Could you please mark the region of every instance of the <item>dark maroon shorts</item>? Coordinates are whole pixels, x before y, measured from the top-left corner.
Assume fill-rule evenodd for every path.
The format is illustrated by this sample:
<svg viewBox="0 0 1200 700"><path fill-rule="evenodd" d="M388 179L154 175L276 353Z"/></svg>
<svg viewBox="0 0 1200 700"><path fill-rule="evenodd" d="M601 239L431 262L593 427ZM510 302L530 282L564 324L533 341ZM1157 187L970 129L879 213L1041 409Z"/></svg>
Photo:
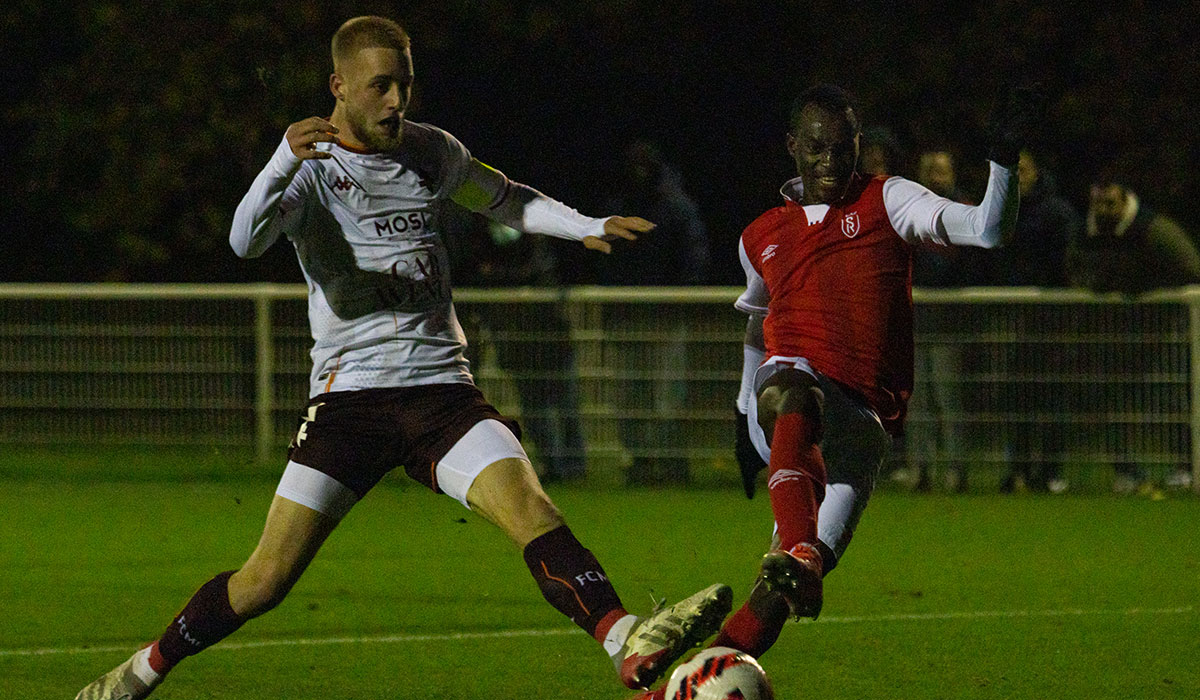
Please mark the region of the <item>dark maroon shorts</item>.
<svg viewBox="0 0 1200 700"><path fill-rule="evenodd" d="M351 489L361 498L392 469L402 465L410 477L440 494L433 467L476 424L486 419L494 419L506 425L520 439L521 432L517 422L500 414L473 384L454 383L423 386L334 392L318 395L309 401L287 454L290 460L325 473Z"/></svg>

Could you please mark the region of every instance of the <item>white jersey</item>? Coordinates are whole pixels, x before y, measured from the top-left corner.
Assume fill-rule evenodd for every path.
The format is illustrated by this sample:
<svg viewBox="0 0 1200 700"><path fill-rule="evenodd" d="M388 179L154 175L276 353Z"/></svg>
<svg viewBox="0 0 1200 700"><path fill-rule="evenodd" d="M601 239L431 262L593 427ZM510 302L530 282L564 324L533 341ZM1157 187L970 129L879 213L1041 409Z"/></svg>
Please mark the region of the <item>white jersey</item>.
<svg viewBox="0 0 1200 700"><path fill-rule="evenodd" d="M452 305L447 252L438 228L440 206L464 183L472 156L452 135L436 127L405 121L401 151L396 154L365 154L324 142L315 146L332 154L331 159L296 159L285 138L237 208L229 238L239 257L258 256L283 234L294 244L308 287L308 310L313 340L310 396L332 391L473 382L464 353L466 341Z"/></svg>

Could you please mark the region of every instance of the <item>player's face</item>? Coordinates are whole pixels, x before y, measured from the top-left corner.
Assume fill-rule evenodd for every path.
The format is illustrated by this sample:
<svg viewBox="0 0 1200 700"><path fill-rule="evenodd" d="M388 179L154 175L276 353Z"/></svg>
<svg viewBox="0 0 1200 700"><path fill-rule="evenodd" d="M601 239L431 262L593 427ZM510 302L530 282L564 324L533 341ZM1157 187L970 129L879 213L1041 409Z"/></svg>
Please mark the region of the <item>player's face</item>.
<svg viewBox="0 0 1200 700"><path fill-rule="evenodd" d="M411 52L387 48L373 47L361 49L352 59L343 62L340 73L344 111L353 136L371 150L387 152L398 148L402 137L402 121L411 97L413 74Z"/></svg>
<svg viewBox="0 0 1200 700"><path fill-rule="evenodd" d="M839 114L821 107L810 105L801 112L798 122L788 136L788 149L795 162L804 186L804 204L833 203L845 195L851 178L854 174L859 152L859 136L850 123L846 114Z"/></svg>

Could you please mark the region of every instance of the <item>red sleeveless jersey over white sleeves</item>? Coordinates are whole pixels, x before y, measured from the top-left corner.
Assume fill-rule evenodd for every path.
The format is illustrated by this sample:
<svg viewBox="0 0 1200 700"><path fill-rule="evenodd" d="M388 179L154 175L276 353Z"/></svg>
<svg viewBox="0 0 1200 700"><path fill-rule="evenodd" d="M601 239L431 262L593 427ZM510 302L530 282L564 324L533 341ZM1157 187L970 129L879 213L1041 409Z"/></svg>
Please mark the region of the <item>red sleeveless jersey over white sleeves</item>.
<svg viewBox="0 0 1200 700"><path fill-rule="evenodd" d="M816 370L862 395L891 431L900 427L913 386L913 320L910 247L893 228L883 201L884 177L853 181L851 195L837 206L815 205L802 206L792 202L765 212L745 229L741 240L750 263L765 282L769 297L764 332L767 356L805 357Z"/></svg>

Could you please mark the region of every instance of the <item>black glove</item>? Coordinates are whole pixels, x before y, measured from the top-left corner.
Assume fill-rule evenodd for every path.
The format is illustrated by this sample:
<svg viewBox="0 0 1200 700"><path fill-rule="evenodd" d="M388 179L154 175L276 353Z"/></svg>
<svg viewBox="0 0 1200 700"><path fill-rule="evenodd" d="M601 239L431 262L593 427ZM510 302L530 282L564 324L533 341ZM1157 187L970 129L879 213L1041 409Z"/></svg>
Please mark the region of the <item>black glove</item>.
<svg viewBox="0 0 1200 700"><path fill-rule="evenodd" d="M1018 164L1020 151L1026 146L1032 132L1045 117L1046 100L1038 85L1020 87L1006 91L1003 102L993 113L989 127L989 159L1007 168L1014 168Z"/></svg>
<svg viewBox="0 0 1200 700"><path fill-rule="evenodd" d="M748 415L735 408L735 423L736 427L735 454L741 474L744 491L748 499L752 499L756 489L756 479L758 472L767 466L758 453L750 439Z"/></svg>

